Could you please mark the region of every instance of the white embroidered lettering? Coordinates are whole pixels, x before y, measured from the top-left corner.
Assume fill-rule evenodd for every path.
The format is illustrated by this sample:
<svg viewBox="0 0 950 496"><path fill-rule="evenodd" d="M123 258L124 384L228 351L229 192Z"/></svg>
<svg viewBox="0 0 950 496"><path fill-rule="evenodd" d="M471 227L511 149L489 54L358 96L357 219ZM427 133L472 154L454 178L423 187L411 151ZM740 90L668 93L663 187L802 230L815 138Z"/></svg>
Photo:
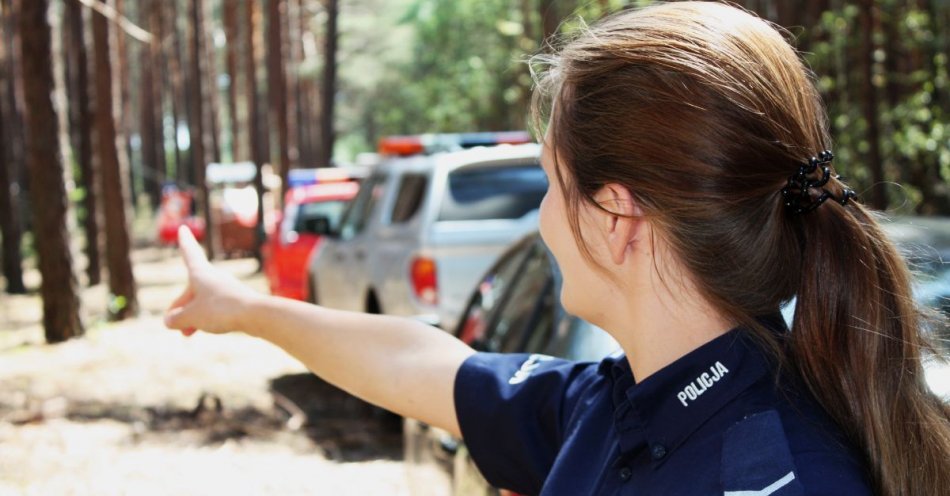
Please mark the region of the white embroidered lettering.
<svg viewBox="0 0 950 496"><path fill-rule="evenodd" d="M717 361L716 363L709 367L709 372L704 372L695 379L685 386L683 390L677 394L677 398L685 407L689 406L687 400L694 401L723 378L729 371L721 362Z"/></svg>
<svg viewBox="0 0 950 496"><path fill-rule="evenodd" d="M716 362L716 370L719 375L724 375L730 371L720 362Z"/></svg>
<svg viewBox="0 0 950 496"><path fill-rule="evenodd" d="M540 366L540 362L551 360L554 359L549 356L536 354L532 354L520 367L508 381L509 385L516 385L525 381L530 377L534 370Z"/></svg>

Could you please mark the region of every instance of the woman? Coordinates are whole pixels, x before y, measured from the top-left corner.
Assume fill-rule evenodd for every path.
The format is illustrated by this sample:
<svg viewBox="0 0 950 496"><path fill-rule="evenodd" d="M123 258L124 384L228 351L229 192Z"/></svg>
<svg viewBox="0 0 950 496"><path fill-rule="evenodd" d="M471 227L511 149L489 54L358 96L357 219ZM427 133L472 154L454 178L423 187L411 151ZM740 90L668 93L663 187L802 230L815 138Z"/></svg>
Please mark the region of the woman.
<svg viewBox="0 0 950 496"><path fill-rule="evenodd" d="M937 495L950 489L950 409L925 388L921 365L923 316L911 299L908 269L873 217L833 173L826 115L806 67L777 31L752 15L721 4L682 2L623 12L584 31L542 62L534 106L536 119L548 122L542 164L551 182L540 211L540 231L564 273L561 301L567 310L609 331L626 352L596 365L536 357L478 354L445 333L406 319L335 311L254 293L210 267L186 230L179 235L190 276L189 287L167 312L167 326L186 332L243 330L281 346L325 379L373 403L462 435L481 469L493 484L531 494L829 494ZM777 310L797 296L793 326L788 331Z"/></svg>

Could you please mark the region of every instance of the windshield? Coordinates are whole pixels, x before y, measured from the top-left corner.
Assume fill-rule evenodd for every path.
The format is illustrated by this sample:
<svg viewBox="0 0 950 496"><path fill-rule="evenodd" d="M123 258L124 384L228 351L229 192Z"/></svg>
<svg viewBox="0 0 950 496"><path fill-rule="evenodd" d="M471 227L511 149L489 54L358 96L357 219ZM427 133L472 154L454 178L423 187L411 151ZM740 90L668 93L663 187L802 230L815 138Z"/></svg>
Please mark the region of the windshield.
<svg viewBox="0 0 950 496"><path fill-rule="evenodd" d="M305 232L308 219L325 218L329 221L330 230L335 233L338 229L342 214L348 202L343 200L331 200L329 201L324 201L304 203L299 205L289 205L285 211L285 220L282 226L284 231Z"/></svg>
<svg viewBox="0 0 950 496"><path fill-rule="evenodd" d="M469 167L456 170L449 175L446 195L442 203L438 220L443 221L459 221L497 219L518 219L538 208L547 188L547 180L543 171L537 163L514 165L505 167L499 166L473 168Z"/></svg>

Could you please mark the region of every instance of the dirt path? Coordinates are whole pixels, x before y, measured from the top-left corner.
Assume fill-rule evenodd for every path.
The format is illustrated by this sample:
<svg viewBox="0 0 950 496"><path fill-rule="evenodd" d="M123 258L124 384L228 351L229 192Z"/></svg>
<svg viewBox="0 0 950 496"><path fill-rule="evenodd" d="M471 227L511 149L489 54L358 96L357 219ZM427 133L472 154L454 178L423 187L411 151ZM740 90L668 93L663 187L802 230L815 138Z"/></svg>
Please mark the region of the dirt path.
<svg viewBox="0 0 950 496"><path fill-rule="evenodd" d="M185 271L169 251L150 249L135 252L135 268L143 311L138 319L112 325L103 321L107 290L101 287L84 290L83 301L88 332L84 338L53 346L43 345L38 296L0 296L0 495L187 495L406 494L399 433L393 427L393 421L309 375L300 364L270 344L243 335L183 337L162 327L161 312L181 288ZM218 264L262 290L264 283L251 260L235 260ZM36 273L30 273L26 281L36 288Z"/></svg>

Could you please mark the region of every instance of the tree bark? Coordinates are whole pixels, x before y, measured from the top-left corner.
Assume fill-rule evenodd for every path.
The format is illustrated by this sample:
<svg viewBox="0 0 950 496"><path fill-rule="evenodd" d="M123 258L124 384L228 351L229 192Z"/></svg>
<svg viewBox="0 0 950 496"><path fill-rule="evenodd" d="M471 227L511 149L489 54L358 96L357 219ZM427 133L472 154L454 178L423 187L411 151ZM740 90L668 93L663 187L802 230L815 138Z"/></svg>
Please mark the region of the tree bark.
<svg viewBox="0 0 950 496"><path fill-rule="evenodd" d="M333 152L335 139L335 105L337 62L339 0L326 0L327 17L325 46L321 114L321 144L320 148L322 155L317 166L328 167L332 165Z"/></svg>
<svg viewBox="0 0 950 496"><path fill-rule="evenodd" d="M111 319L120 320L135 315L138 310L136 287L130 260L130 241L127 218L127 202L125 195L128 190L123 184L123 178L128 176L122 172L127 165L124 154L120 152L120 147L124 148L125 140L117 128L114 114L116 102L113 87L112 58L109 21L97 12L93 17L93 30L96 94L96 125L98 149L100 160L100 187L104 214L106 258L109 276L109 289L113 299L109 309Z"/></svg>
<svg viewBox="0 0 950 496"><path fill-rule="evenodd" d="M241 145L240 121L238 110L238 83L239 79L238 68L238 52L240 48L240 42L238 12L238 6L236 2L230 1L225 1L222 6L223 10L223 17L226 40L226 64L229 78L228 95L227 101L230 130L231 162L238 162L248 155Z"/></svg>
<svg viewBox="0 0 950 496"><path fill-rule="evenodd" d="M295 18L300 15L293 0L284 0L285 15L282 16L282 32L281 45L286 56L284 65L286 102L284 107L287 114L287 149L290 167L300 167L299 146L297 128L298 130L299 88L297 79L299 64L299 54L295 53L295 44L290 40L296 40L295 36L299 37L299 33L294 32L297 25Z"/></svg>
<svg viewBox="0 0 950 496"><path fill-rule="evenodd" d="M542 37L541 41L542 45L551 41L554 35L556 35L561 19L558 12L557 3L555 0L541 0L539 9L542 22Z"/></svg>
<svg viewBox="0 0 950 496"><path fill-rule="evenodd" d="M307 164L308 167L316 162L316 144L319 138L315 135L314 126L318 98L313 77L308 74L305 78L298 69L296 80L296 104L297 139L299 154L298 163ZM297 35L292 43L298 55L295 62L297 68L306 63L308 59L312 54L308 54L308 41L311 46L315 45L313 34L307 29L312 17L305 6L306 0L295 0L298 12L297 21Z"/></svg>
<svg viewBox="0 0 950 496"><path fill-rule="evenodd" d="M209 20L213 18L213 10L208 3L203 3L198 33L200 44L203 50L204 62L202 69L205 79L205 95L208 104L205 108L204 116L209 149L208 157L212 162L221 163L220 123L219 119L220 113L220 100L218 86L217 51L213 42L209 42L207 33L212 31L209 27Z"/></svg>
<svg viewBox="0 0 950 496"><path fill-rule="evenodd" d="M174 147L176 160L176 179L179 185L191 184L193 166L189 156L184 155L178 145L178 130L182 120L187 121L188 107L182 68L182 55L180 33L177 24L179 0L172 0L168 2L169 8L165 11L168 15L165 25L171 38L171 53L168 57L168 67L171 74L172 98L172 111L174 123L173 134Z"/></svg>
<svg viewBox="0 0 950 496"><path fill-rule="evenodd" d="M152 210L157 209L160 203L160 179L162 175L160 171L160 157L158 151L158 135L155 101L154 67L157 61L153 58L152 47L158 41L154 41L143 49L140 59L144 61L140 67L142 76L139 91L139 100L141 140L142 171L144 191L148 197Z"/></svg>
<svg viewBox="0 0 950 496"><path fill-rule="evenodd" d="M27 165L31 178L31 195L34 217L34 234L40 272L42 277L43 323L47 342L54 343L82 335L84 330L79 313L80 307L66 226L67 201L63 179L63 163L58 136L58 119L51 99L54 83L52 68L51 39L50 27L47 18L48 0L30 0L20 3L19 32L21 36L22 76L25 102L26 146Z"/></svg>
<svg viewBox="0 0 950 496"><path fill-rule="evenodd" d="M246 3L245 20L245 36L246 48L245 52L246 96L248 112L247 127L251 158L256 168L254 184L257 195L257 218L255 256L259 262L262 262L261 250L264 240L264 219L263 198L264 190L262 170L265 159L265 155L260 137L260 129L258 93L256 71L258 45L257 40L257 32L260 14L256 1L251 0Z"/></svg>
<svg viewBox="0 0 950 496"><path fill-rule="evenodd" d="M0 234L2 241L0 248L2 271L6 283L5 290L8 294L24 294L26 290L23 280L21 245L22 231L19 215L19 185L17 180L22 159L15 149L16 144L12 127L21 127L21 120L12 101L12 81L15 75L11 50L12 43L7 42L12 39L12 13L8 1L4 1L2 13L2 23L3 43L0 43Z"/></svg>
<svg viewBox="0 0 950 496"><path fill-rule="evenodd" d="M130 204L134 212L139 207L134 200L139 197L137 189L139 182L136 177L139 172L132 162L132 147L128 138L133 134L132 118L135 114L132 103L130 87L132 79L132 74L129 68L129 48L125 32L120 29L113 29L115 44L115 55L114 84L118 91L118 109L116 125L118 130L118 134L122 139L118 152L125 157L125 161L130 165L122 170L127 174L128 180L125 184L128 189L127 195L131 199ZM125 0L113 0L116 13L123 16L128 16Z"/></svg>
<svg viewBox="0 0 950 496"><path fill-rule="evenodd" d="M288 170L290 166L288 136L288 121L285 68L282 43L282 17L285 13L285 3L281 0L267 0L268 12L268 28L267 32L268 48L268 89L270 104L270 120L277 135L278 144L276 153L278 174L281 180L280 204L283 205L283 199L287 189Z"/></svg>
<svg viewBox="0 0 950 496"><path fill-rule="evenodd" d="M87 259L86 274L89 287L101 283L101 263L100 258L98 192L94 170L92 125L93 117L91 105L88 57L86 50L85 31L82 8L79 3L74 1L65 3L64 20L64 45L66 61L67 87L72 144L80 175L80 184L84 192L82 203L84 214L82 218L82 226L85 238L84 253Z"/></svg>
<svg viewBox="0 0 950 496"><path fill-rule="evenodd" d="M145 62L142 66L142 88L140 89L143 162L144 168L145 190L149 197L152 209L156 210L160 207L162 184L165 180L166 168L162 80L160 76L163 67L161 25L161 9L159 0L147 0L144 9L144 23L153 35L151 43L145 48L142 58Z"/></svg>
<svg viewBox="0 0 950 496"><path fill-rule="evenodd" d="M4 103L0 100L0 234L3 242L0 251L2 255L2 265L3 275L6 281L6 287L5 291L9 294L24 294L26 290L23 281L22 274L21 233L17 215L18 208L14 199L14 186L11 179L11 173L14 169L14 164L10 159L6 136L6 130L7 114ZM4 72L0 79L0 85L8 75ZM5 60L0 59L0 63L5 64Z"/></svg>
<svg viewBox="0 0 950 496"><path fill-rule="evenodd" d="M0 77L0 118L5 122L0 136L0 140L4 140L3 152L3 168L9 182L4 192L9 195L5 203L0 203L0 208L7 210L0 218L0 233L3 237L3 258L2 262L8 292L20 293L26 291L22 279L22 254L20 250L22 235L29 212L27 197L22 192L28 188L25 168L22 102L22 97L18 98L21 86L17 75L19 43L15 27L17 23L13 10L12 0L0 0L2 8L2 25L0 31L0 54ZM9 221L2 220L8 215Z"/></svg>
<svg viewBox="0 0 950 496"><path fill-rule="evenodd" d="M881 156L880 129L878 113L878 92L876 87L873 83L873 54L875 48L873 44L874 20L874 0L861 0L859 18L861 27L860 40L860 65L861 75L862 109L867 126L866 138L869 146L867 166L870 172L872 182L870 206L882 210L887 208L887 198L885 189L883 164Z"/></svg>
<svg viewBox="0 0 950 496"><path fill-rule="evenodd" d="M209 142L204 123L205 119L205 110L202 97L203 80L202 61L204 54L202 47L202 18L203 2L199 0L190 0L190 60L189 93L192 97L189 128L194 172L193 180L198 189L197 202L197 209L204 216L206 226L204 240L204 247L209 258L214 258L213 241L213 226L211 220L209 193L205 177L207 165L211 161L207 154Z"/></svg>

